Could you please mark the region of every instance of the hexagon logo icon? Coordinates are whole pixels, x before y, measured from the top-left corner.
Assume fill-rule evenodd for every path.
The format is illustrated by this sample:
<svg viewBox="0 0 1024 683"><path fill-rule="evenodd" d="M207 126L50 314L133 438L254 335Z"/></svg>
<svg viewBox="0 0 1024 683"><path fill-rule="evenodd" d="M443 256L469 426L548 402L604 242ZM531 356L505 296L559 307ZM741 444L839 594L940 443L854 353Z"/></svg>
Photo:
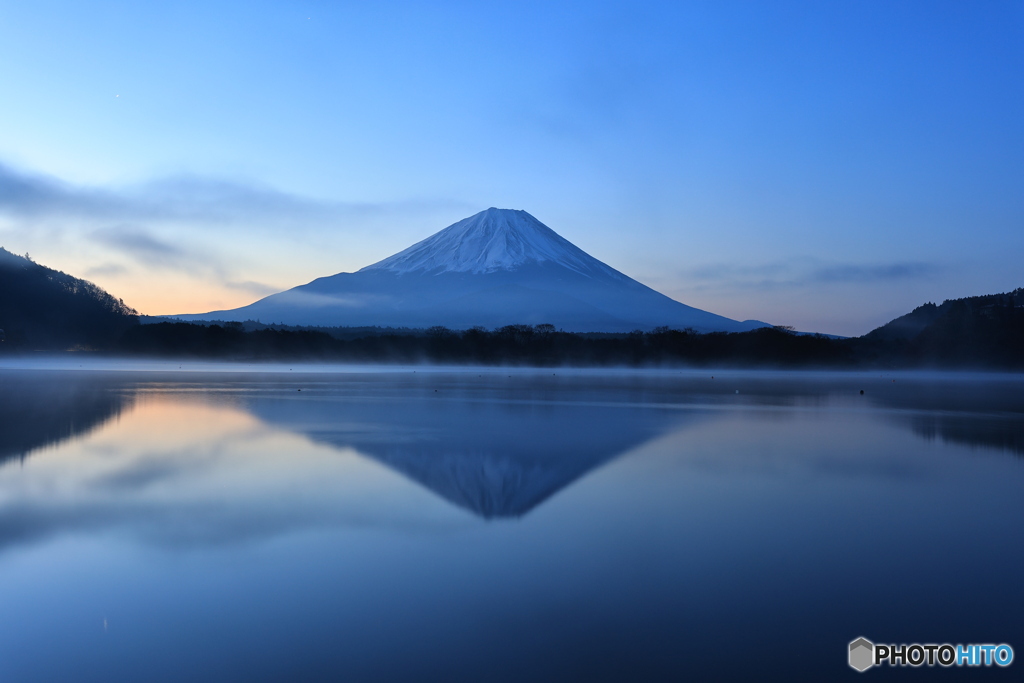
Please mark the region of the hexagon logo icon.
<svg viewBox="0 0 1024 683"><path fill-rule="evenodd" d="M859 672L863 672L873 665L873 656L874 644L863 637L861 637L849 643L849 665Z"/></svg>

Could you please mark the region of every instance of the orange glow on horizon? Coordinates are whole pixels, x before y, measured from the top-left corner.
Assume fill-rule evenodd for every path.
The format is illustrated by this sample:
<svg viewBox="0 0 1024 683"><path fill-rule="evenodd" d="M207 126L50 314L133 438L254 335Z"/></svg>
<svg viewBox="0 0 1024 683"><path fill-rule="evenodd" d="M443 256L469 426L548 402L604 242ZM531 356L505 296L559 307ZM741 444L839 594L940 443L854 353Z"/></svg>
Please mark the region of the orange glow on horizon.
<svg viewBox="0 0 1024 683"><path fill-rule="evenodd" d="M102 276L86 278L135 309L141 314L153 316L198 313L236 308L248 305L266 296L271 292L259 293L240 287L231 287L179 273L161 273L160 277L150 278L127 275ZM293 285L280 287L279 292Z"/></svg>

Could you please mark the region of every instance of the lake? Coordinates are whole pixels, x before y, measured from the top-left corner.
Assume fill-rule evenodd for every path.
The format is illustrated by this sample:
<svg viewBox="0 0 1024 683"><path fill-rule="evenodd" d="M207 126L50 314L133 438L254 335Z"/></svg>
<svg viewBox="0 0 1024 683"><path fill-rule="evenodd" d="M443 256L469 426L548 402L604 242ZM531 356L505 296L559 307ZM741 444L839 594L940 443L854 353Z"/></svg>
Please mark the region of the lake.
<svg viewBox="0 0 1024 683"><path fill-rule="evenodd" d="M860 636L882 643L1006 643L1024 649L1024 377L1017 375L435 368L139 363L61 360L3 361L0 379L0 681L337 681L858 680L847 662L847 643ZM956 679L964 670L881 668L862 675ZM966 673L1010 680L1022 663L975 670Z"/></svg>

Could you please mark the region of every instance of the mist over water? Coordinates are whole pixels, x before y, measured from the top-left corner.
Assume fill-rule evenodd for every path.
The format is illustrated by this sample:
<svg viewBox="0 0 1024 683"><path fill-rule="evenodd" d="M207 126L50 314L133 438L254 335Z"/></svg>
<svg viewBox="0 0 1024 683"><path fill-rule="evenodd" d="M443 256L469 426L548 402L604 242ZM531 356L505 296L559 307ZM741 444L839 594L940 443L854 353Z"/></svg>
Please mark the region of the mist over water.
<svg viewBox="0 0 1024 683"><path fill-rule="evenodd" d="M274 366L106 362L82 368L39 361L33 368L0 367L0 660L0 681L445 680L834 680L858 675L846 665L846 644L860 635L879 642L1005 642L1022 649L1020 566L1024 566L1024 377L1011 375L547 370Z"/></svg>

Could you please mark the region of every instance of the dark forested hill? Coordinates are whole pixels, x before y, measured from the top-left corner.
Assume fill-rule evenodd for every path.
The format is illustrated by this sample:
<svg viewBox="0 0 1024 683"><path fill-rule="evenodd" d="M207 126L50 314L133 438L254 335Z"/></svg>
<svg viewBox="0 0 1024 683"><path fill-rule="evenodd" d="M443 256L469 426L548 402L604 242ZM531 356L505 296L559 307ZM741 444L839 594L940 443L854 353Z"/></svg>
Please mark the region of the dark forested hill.
<svg viewBox="0 0 1024 683"><path fill-rule="evenodd" d="M137 312L92 283L40 265L25 257L15 255L0 247L0 327L4 332L4 347L17 350L62 349L77 347L101 349L108 347L128 329L138 324Z"/></svg>
<svg viewBox="0 0 1024 683"><path fill-rule="evenodd" d="M141 325L136 311L93 284L37 264L0 248L0 327L7 335L0 349L28 351L78 348L132 355L242 359L288 358L356 362L411 362L540 365L658 365L867 368L871 367L1024 370L1024 290L926 304L859 338L839 339L794 333L784 328L764 328L741 333L705 333L666 328L628 333L569 333L548 325L508 325L491 331L480 327L463 330L434 327L425 329L349 328L290 329L253 323L198 324L177 322Z"/></svg>
<svg viewBox="0 0 1024 683"><path fill-rule="evenodd" d="M128 354L236 358L311 358L357 362L412 362L547 365L667 365L819 368L934 368L1004 370L1024 370L1024 288L1010 293L951 300L940 305L926 304L862 337L845 339L795 333L783 328L766 328L737 333L708 333L662 328L647 332L590 334L565 332L548 325L511 325L492 330L477 328L461 331L438 327L423 330L364 328L277 329L254 322L199 325L179 322L143 325L129 331L122 338L118 348Z"/></svg>
<svg viewBox="0 0 1024 683"><path fill-rule="evenodd" d="M947 300L940 305L928 303L854 341L861 359L879 358L896 365L952 367L1024 368L1024 287L1006 293Z"/></svg>

